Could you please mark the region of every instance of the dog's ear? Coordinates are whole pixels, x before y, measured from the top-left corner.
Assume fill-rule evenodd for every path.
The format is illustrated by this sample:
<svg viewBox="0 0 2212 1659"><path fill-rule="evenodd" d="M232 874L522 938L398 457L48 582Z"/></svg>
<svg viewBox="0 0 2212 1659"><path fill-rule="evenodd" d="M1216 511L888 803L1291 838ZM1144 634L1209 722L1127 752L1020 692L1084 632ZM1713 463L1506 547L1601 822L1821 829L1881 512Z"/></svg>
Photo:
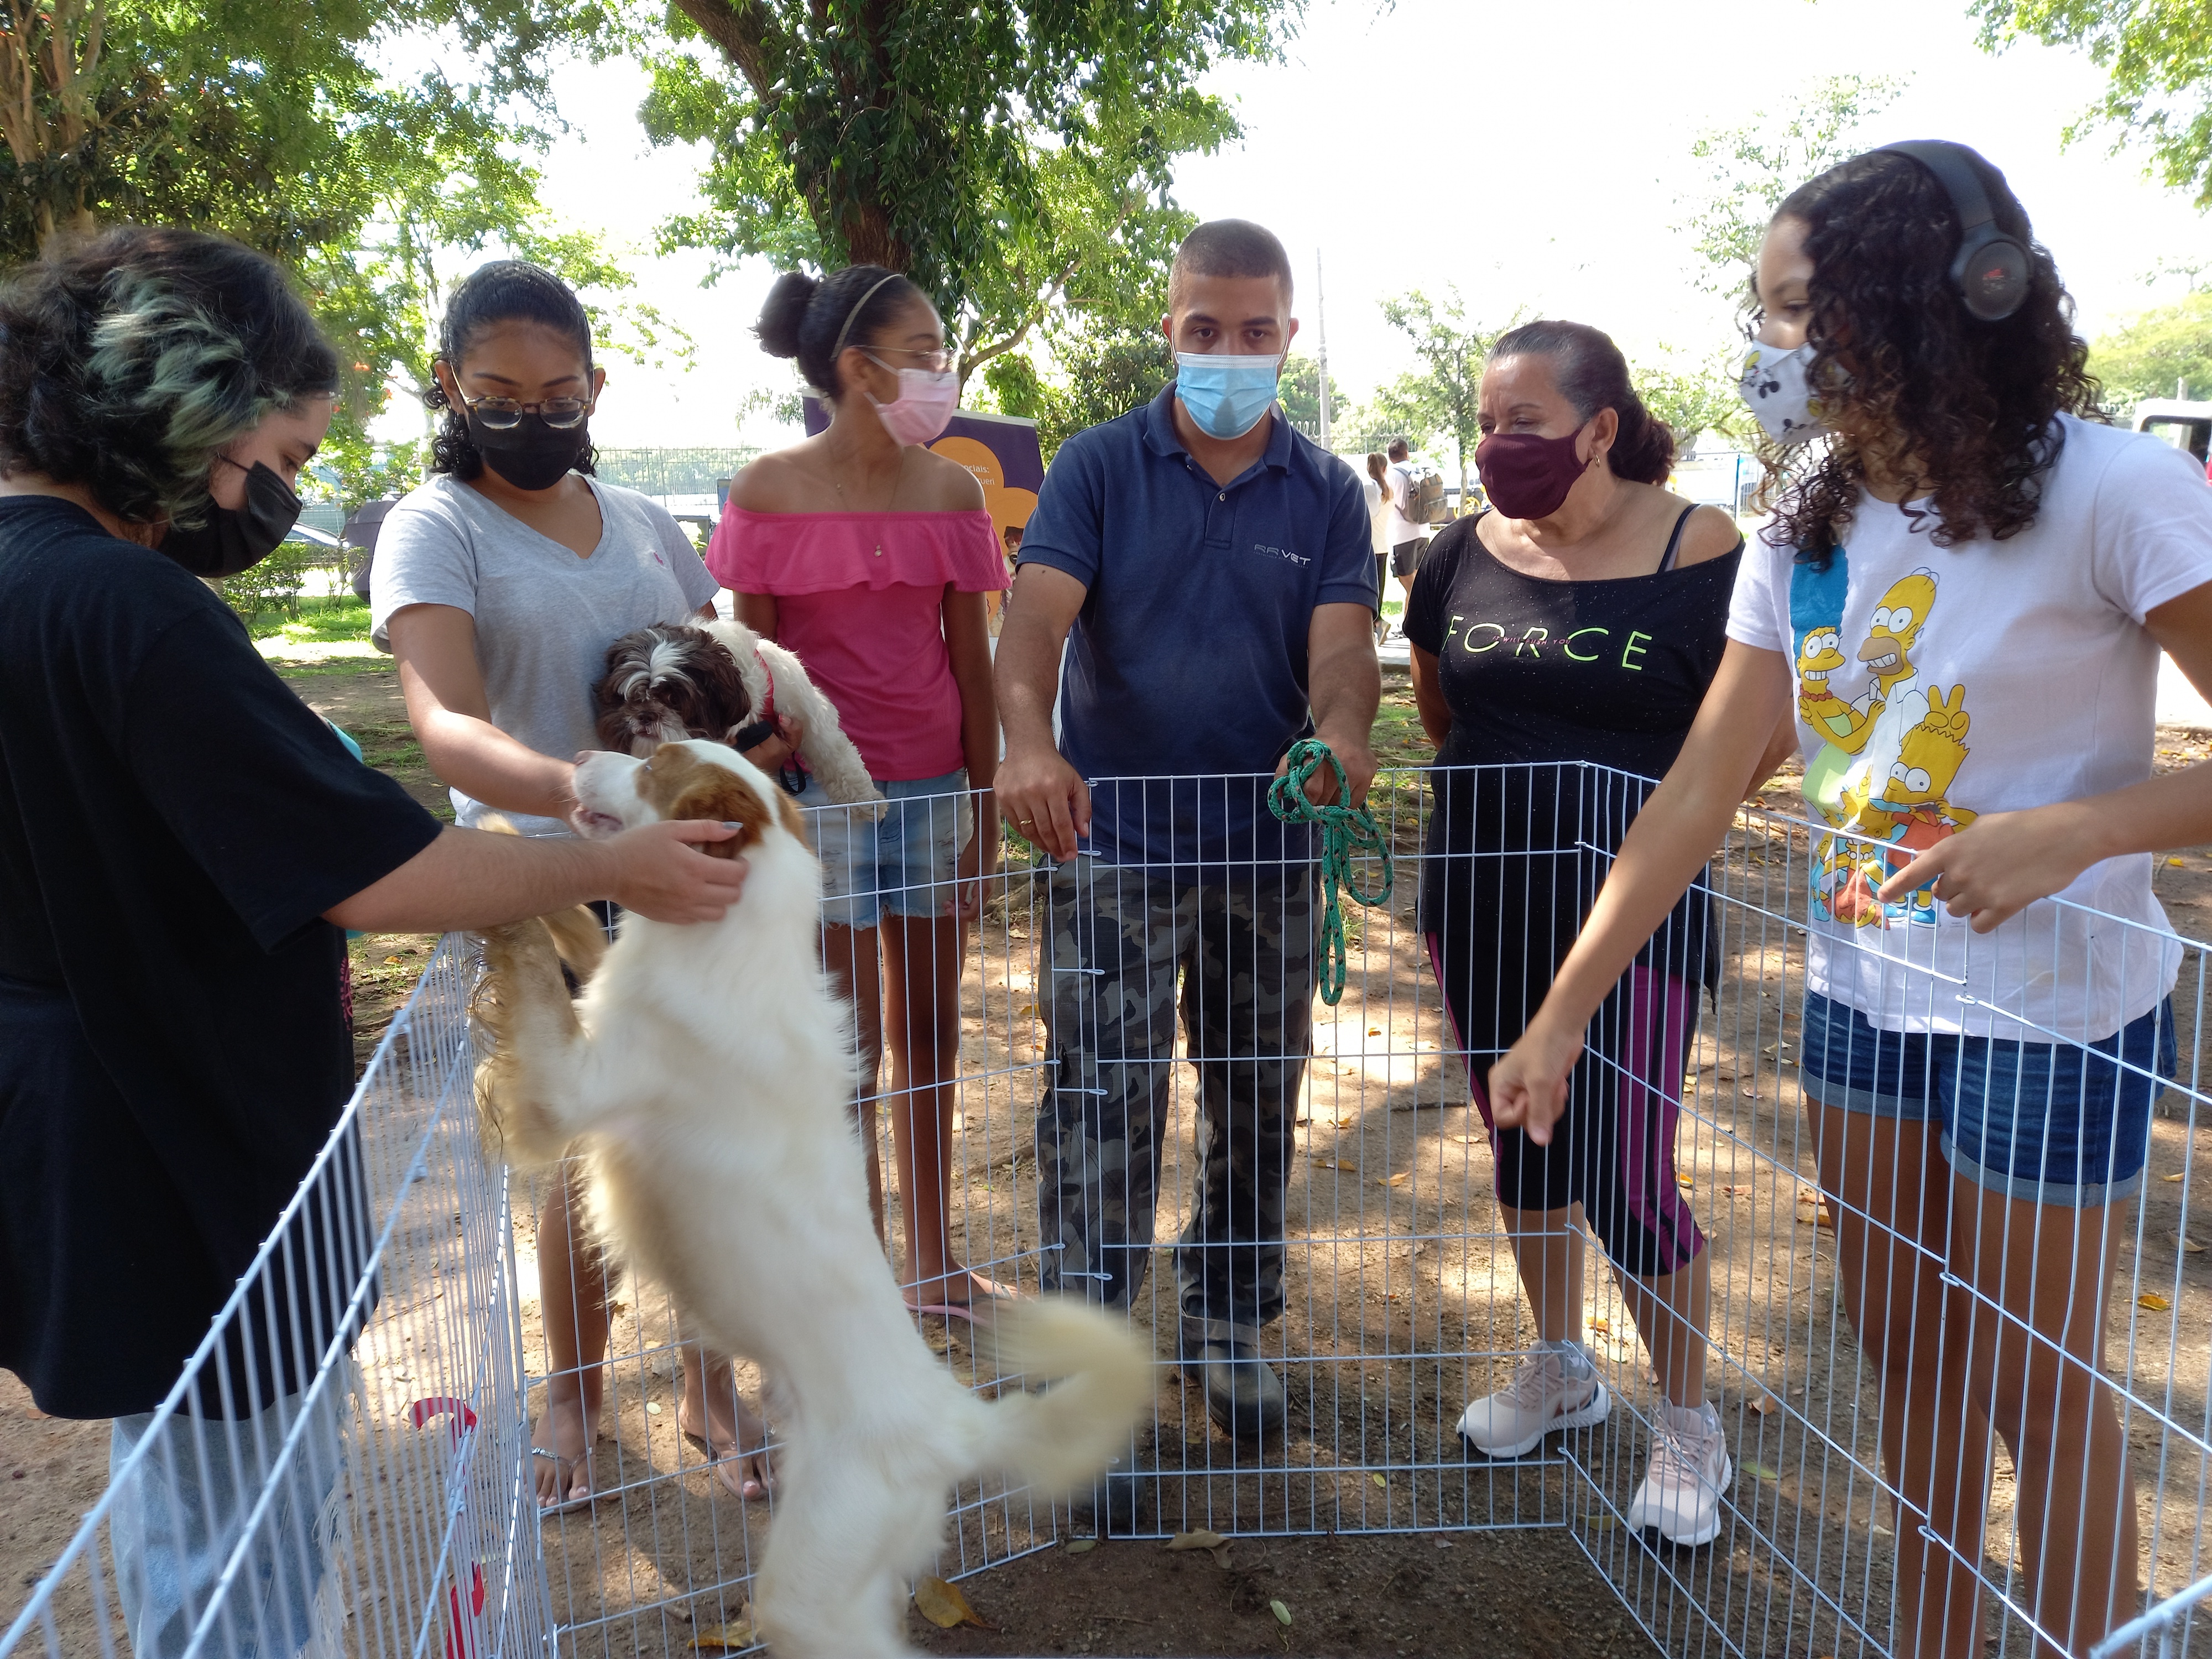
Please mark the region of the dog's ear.
<svg viewBox="0 0 2212 1659"><path fill-rule="evenodd" d="M680 744L665 744L655 751L652 760L655 798L664 817L672 819L704 819L739 824L738 833L726 841L701 844L701 850L713 856L733 859L759 841L773 810L744 780L721 767L701 762Z"/></svg>

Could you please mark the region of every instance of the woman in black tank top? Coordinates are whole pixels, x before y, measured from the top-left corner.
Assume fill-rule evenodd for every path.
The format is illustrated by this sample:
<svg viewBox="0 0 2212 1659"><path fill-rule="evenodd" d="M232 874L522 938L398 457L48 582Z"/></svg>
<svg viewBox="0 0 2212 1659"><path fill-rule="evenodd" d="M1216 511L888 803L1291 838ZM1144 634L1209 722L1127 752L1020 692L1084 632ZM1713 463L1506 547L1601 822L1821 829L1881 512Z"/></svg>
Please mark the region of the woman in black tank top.
<svg viewBox="0 0 2212 1659"><path fill-rule="evenodd" d="M1542 1002L1629 821L1678 753L1725 647L1723 628L1743 541L1728 514L1668 495L1673 436L1642 407L1611 339L1581 325L1541 321L1509 332L1493 349L1483 381L1478 462L1494 510L1449 526L1429 548L1404 623L1423 725L1438 745L1421 889L1421 922L1477 1101L1489 1120L1486 1074ZM1577 1337L1582 1267L1572 1207L1579 1203L1613 1265L1668 1397L1649 1469L1629 1520L1685 1544L1712 1537L1729 1469L1717 1418L1705 1401L1706 1258L1672 1167L1674 1125L1701 987L1717 975L1708 901L1693 889L1660 928L1599 1015L1549 1146L1493 1127L1499 1204L1542 1341L1498 1391L1468 1407L1461 1430L1473 1449L1501 1457L1531 1451L1551 1430L1599 1423L1611 1403Z"/></svg>

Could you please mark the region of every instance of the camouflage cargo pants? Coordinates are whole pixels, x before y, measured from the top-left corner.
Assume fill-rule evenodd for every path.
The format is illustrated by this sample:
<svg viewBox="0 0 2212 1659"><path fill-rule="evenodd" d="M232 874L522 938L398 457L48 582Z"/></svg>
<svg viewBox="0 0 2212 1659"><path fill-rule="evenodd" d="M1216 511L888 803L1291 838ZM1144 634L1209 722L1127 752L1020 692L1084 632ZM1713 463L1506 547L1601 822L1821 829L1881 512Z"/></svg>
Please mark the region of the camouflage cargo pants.
<svg viewBox="0 0 2212 1659"><path fill-rule="evenodd" d="M1052 1059L1036 1129L1044 1284L1116 1309L1128 1307L1144 1285L1152 1244L1163 1127L1170 1100L1178 975L1188 1056L1200 1073L1194 1214L1176 1249L1178 1305L1184 1322L1260 1327L1283 1310L1283 1211L1297 1099L1310 1044L1316 874L1310 866L1263 869L1219 881L1174 880L1083 858L1059 866L1048 883L1045 1008Z"/></svg>

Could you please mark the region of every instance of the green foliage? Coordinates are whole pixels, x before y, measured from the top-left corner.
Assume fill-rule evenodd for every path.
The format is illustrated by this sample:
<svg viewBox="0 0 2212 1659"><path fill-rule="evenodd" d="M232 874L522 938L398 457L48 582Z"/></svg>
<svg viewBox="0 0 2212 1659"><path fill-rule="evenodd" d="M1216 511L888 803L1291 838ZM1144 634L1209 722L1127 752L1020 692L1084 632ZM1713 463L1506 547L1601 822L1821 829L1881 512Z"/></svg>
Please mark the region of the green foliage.
<svg viewBox="0 0 2212 1659"><path fill-rule="evenodd" d="M1745 293L1760 242L1779 203L1800 185L1863 149L1856 136L1861 127L1901 96L1910 82L1910 75L1872 76L1844 75L1813 81L1791 104L1778 111L1758 110L1741 126L1705 132L1692 143L1691 155L1708 166L1708 185L1701 194L1681 199L1690 216L1684 226L1705 264L1696 280L1708 293Z"/></svg>
<svg viewBox="0 0 2212 1659"><path fill-rule="evenodd" d="M1377 393L1375 408L1384 427L1402 427L1418 447L1443 435L1455 444L1463 491L1480 434L1478 416L1481 375L1490 347L1498 337L1522 319L1521 312L1493 328L1469 322L1461 296L1455 289L1438 302L1417 290L1383 302L1384 318L1413 341L1418 368Z"/></svg>
<svg viewBox="0 0 2212 1659"><path fill-rule="evenodd" d="M701 184L708 210L665 226L664 245L708 247L731 258L760 254L785 268L874 263L906 272L938 301L960 350L962 375L1024 345L1056 307L1109 313L1120 332L1132 295L1146 288L1191 222L1167 195L1176 157L1213 149L1239 132L1230 105L1194 88L1217 62L1273 56L1304 0L1183 0L1174 5L1061 4L1056 0L676 0L677 36L656 58L644 121L656 143L707 142L713 155Z"/></svg>
<svg viewBox="0 0 2212 1659"><path fill-rule="evenodd" d="M1172 377L1172 363L1165 342L1156 328L1145 331L1118 324L1081 321L1056 333L1056 352L1066 379L1058 384L1043 379L1026 354L1006 354L988 363L981 374L1000 412L1036 420L1043 457L1048 464L1062 441L1079 430L1121 416L1156 398Z"/></svg>
<svg viewBox="0 0 2212 1659"><path fill-rule="evenodd" d="M2094 342L2088 369L2104 383L2106 401L2116 406L2127 406L2146 398L2174 397L2178 380L2187 380L2192 397L2212 398L2212 292L2197 292L2178 302L2146 312Z"/></svg>
<svg viewBox="0 0 2212 1659"><path fill-rule="evenodd" d="M321 550L298 541L286 541L264 559L237 575L224 580L216 586L228 605L252 629L258 617L272 612L295 621L300 617L301 595L308 573L321 562Z"/></svg>
<svg viewBox="0 0 2212 1659"><path fill-rule="evenodd" d="M1295 424L1317 423L1320 416L1320 382L1318 365L1315 360L1295 352L1286 357L1278 393L1286 416ZM1332 373L1329 378L1329 396L1333 426L1340 423L1352 407Z"/></svg>
<svg viewBox="0 0 2212 1659"><path fill-rule="evenodd" d="M586 290L617 295L632 279L592 238L545 226L535 170L521 157L545 145L550 53L579 42L604 53L635 39L614 0L325 0L312 5L270 5L257 0L43 0L23 13L30 27L0 32L0 267L28 258L57 238L115 222L177 224L226 233L280 259L295 272L341 351L347 382L336 434L356 435L394 389L417 397L432 328L454 275L438 262L505 250L547 264ZM606 333L647 351L669 343L661 321L643 310L607 313ZM434 66L403 79L380 66L414 56Z"/></svg>
<svg viewBox="0 0 2212 1659"><path fill-rule="evenodd" d="M2200 208L2212 207L2212 14L2200 0L1977 0L1970 9L1982 22L1981 45L1996 52L2021 37L2081 49L2111 76L2104 96L2066 131L2069 143L2096 125L2118 127L2123 142L2130 137L2148 144L2154 173L2169 187L2191 190Z"/></svg>
<svg viewBox="0 0 2212 1659"><path fill-rule="evenodd" d="M1632 383L1650 413L1670 426L1679 447L1686 447L1699 433L1711 433L1732 441L1743 434L1749 417L1737 390L1736 353L1725 350L1699 363L1685 364L1672 357L1650 367L1632 366Z"/></svg>

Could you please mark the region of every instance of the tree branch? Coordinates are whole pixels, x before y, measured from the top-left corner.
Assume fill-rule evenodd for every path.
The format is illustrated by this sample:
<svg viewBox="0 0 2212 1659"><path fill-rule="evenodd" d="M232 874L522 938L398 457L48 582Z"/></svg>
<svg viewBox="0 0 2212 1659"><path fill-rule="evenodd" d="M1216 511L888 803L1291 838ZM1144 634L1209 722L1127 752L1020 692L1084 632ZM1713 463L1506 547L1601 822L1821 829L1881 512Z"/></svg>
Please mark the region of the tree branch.
<svg viewBox="0 0 2212 1659"><path fill-rule="evenodd" d="M762 0L676 0L677 8L734 63L764 105L773 105L773 76L769 64L768 41L775 26L773 16Z"/></svg>

